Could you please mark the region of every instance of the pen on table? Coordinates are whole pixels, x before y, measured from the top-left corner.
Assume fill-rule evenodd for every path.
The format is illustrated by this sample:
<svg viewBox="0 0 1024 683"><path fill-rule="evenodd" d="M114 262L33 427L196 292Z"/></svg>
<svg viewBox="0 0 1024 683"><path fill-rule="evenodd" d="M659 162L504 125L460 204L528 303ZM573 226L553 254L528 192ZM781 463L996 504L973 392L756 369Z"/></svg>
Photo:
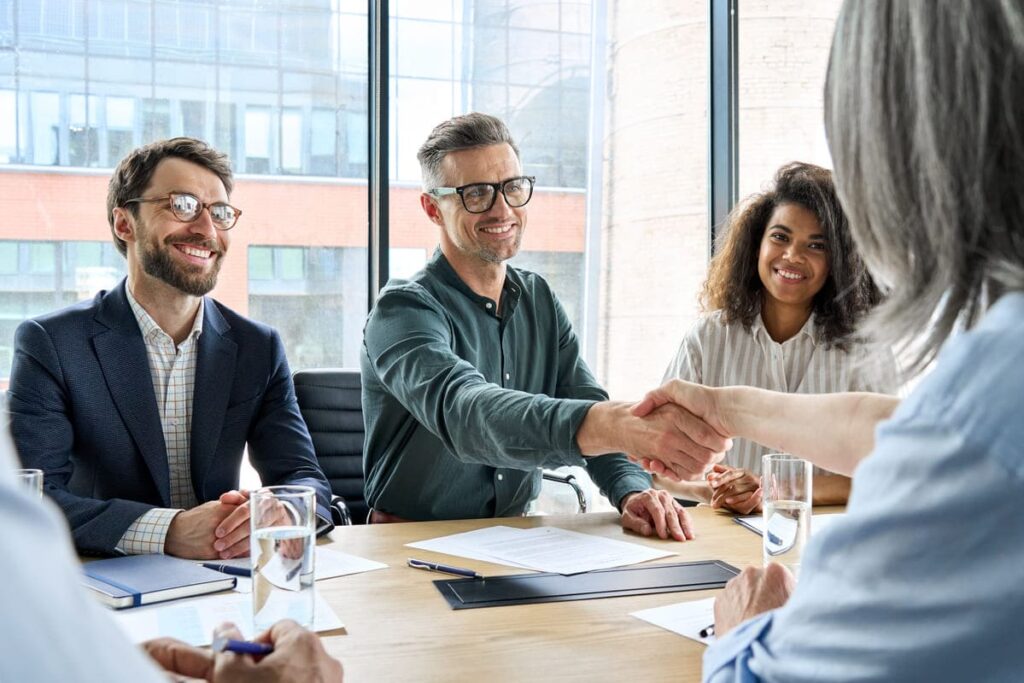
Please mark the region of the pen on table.
<svg viewBox="0 0 1024 683"><path fill-rule="evenodd" d="M707 638L715 635L715 624L710 624L704 628L699 631L699 636L702 638Z"/></svg>
<svg viewBox="0 0 1024 683"><path fill-rule="evenodd" d="M222 652L227 651L241 654L260 655L266 655L272 653L274 649L272 645L263 643L231 639L223 637L216 637L211 645L211 650L215 652Z"/></svg>
<svg viewBox="0 0 1024 683"><path fill-rule="evenodd" d="M209 569L234 576L245 577L251 577L251 569L249 568L223 564L213 563L202 563L202 566Z"/></svg>
<svg viewBox="0 0 1024 683"><path fill-rule="evenodd" d="M448 565L409 558L407 562L408 566L419 569L448 573L469 578L478 579L484 579L482 575L470 569L462 568Z"/></svg>

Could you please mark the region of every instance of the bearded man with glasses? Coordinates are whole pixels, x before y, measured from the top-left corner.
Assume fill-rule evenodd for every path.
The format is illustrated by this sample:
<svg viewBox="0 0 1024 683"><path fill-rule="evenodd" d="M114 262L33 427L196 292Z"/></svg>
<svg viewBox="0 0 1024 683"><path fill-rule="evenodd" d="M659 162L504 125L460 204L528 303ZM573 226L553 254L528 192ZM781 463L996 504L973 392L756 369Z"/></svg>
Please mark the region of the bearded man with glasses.
<svg viewBox="0 0 1024 683"><path fill-rule="evenodd" d="M90 554L165 553L193 559L225 559L247 555L249 546L248 493L237 490L243 448L265 484L304 484L317 489L322 530L330 529L329 485L316 460L309 433L299 411L281 339L274 329L241 316L206 295L213 289L241 211L228 203L234 180L227 157L197 139L176 138L149 144L130 153L115 169L108 188L107 217L115 245L127 261L127 277L110 291L100 291L94 299L26 322L18 326L8 400L12 433L25 466L44 470L44 489L67 516L78 552Z"/></svg>
<svg viewBox="0 0 1024 683"><path fill-rule="evenodd" d="M407 281L393 280L382 292L365 328L361 363L366 434L364 465L371 522L495 517L521 514L541 488L540 466L584 465L604 494L622 511L621 525L640 534L683 540L694 537L689 516L667 492L651 489L651 478L623 454L663 453L670 461L681 448L680 432L694 418L670 405L642 419L631 415L629 403L611 402L580 356L578 340L558 299L541 276L506 265L520 248L535 179L523 173L517 148L503 121L477 112L439 124L418 152L425 187L420 199L425 216L439 228L440 246L425 268ZM685 475L698 475L726 449L727 442L707 429Z"/></svg>

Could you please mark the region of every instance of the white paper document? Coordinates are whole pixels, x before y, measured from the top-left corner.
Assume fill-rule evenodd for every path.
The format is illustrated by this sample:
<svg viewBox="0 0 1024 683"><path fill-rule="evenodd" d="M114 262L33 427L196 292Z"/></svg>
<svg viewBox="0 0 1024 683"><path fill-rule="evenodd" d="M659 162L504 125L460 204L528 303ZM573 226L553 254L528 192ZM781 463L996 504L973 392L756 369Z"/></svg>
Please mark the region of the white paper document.
<svg viewBox="0 0 1024 683"><path fill-rule="evenodd" d="M703 637L699 633L714 623L714 597L700 600L677 603L660 607L634 612L632 616L678 634L705 644L715 643L715 635L711 635Z"/></svg>
<svg viewBox="0 0 1024 683"><path fill-rule="evenodd" d="M573 574L599 569L630 565L676 554L670 551L658 550L642 545L575 532L554 527L541 527L529 529L496 526L469 532L407 544L410 547L516 567L563 574Z"/></svg>
<svg viewBox="0 0 1024 683"><path fill-rule="evenodd" d="M315 577L317 581L335 577L386 568L386 564L326 548L316 547ZM246 557L223 561L215 560L212 563L238 567L247 569L251 568L251 559Z"/></svg>
<svg viewBox="0 0 1024 683"><path fill-rule="evenodd" d="M195 646L205 646L211 643L214 628L225 622L235 623L248 640L255 636L252 626L252 597L248 593L228 592L111 612L113 617L128 638L135 644L156 637L173 637ZM315 597L313 630L318 632L342 628L343 624L318 592Z"/></svg>
<svg viewBox="0 0 1024 683"><path fill-rule="evenodd" d="M844 516L844 513L829 513L825 514L816 514L812 516L810 530L811 536L815 535L828 527L831 523ZM751 515L735 518L741 525L760 535L763 535L764 527L764 522L763 515Z"/></svg>

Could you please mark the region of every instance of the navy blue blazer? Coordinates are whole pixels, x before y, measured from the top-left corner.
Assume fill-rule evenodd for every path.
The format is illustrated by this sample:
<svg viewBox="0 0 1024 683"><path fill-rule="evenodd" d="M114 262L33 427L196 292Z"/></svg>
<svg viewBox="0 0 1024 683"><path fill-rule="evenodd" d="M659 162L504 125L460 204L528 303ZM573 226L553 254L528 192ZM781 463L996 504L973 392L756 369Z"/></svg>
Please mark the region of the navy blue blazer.
<svg viewBox="0 0 1024 683"><path fill-rule="evenodd" d="M83 303L22 323L16 330L10 386L7 397L13 438L24 466L45 470L45 491L61 507L69 522L78 552L111 554L130 524L152 507L170 507L169 476L165 444L143 337L129 304L123 280L117 287ZM204 329L199 338L191 431L191 478L198 501L207 502L238 486L243 447L248 443L249 458L264 484L304 484L317 488L319 514L329 521L329 485L317 462L308 431L299 410L281 339L273 328L244 318L210 298L204 298Z"/></svg>

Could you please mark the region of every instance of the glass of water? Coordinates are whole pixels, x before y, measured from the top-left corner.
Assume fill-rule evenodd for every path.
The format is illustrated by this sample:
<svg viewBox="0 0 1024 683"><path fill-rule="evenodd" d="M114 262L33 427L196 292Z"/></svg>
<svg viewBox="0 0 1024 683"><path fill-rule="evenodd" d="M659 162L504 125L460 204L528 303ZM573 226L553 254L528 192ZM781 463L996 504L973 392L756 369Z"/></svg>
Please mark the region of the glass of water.
<svg viewBox="0 0 1024 683"><path fill-rule="evenodd" d="M281 619L288 618L307 628L312 627L314 615L314 584L316 499L314 488L306 486L269 486L252 491L250 498L253 626L256 633L262 632Z"/></svg>
<svg viewBox="0 0 1024 683"><path fill-rule="evenodd" d="M762 482L764 527L763 542L764 563L775 562L781 563L798 576L804 548L809 537L812 511L812 466L810 462L784 453L772 453L763 456Z"/></svg>
<svg viewBox="0 0 1024 683"><path fill-rule="evenodd" d="M42 470L38 469L19 469L15 471L16 481L31 493L38 497L42 497L43 489L44 474Z"/></svg>

